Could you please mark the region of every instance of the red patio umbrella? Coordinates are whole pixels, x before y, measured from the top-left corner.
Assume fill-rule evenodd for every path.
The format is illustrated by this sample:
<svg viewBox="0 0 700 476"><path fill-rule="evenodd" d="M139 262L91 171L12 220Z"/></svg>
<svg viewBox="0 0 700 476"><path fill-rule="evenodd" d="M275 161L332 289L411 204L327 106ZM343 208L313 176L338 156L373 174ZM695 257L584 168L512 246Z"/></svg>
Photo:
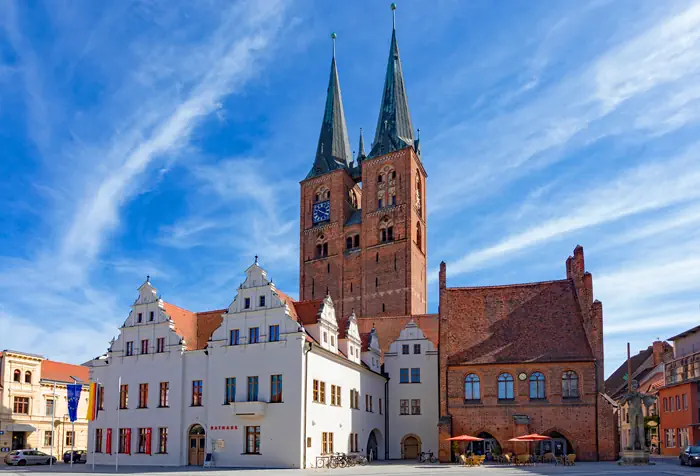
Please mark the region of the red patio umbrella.
<svg viewBox="0 0 700 476"><path fill-rule="evenodd" d="M517 437L511 439L508 441L515 442L536 442L540 441L551 440L552 438L548 436L541 435L534 433L536 434L530 434Z"/></svg>
<svg viewBox="0 0 700 476"><path fill-rule="evenodd" d="M468 442L481 441L485 440L483 438L475 437L468 435L462 435L458 436L445 439L448 441L466 441Z"/></svg>

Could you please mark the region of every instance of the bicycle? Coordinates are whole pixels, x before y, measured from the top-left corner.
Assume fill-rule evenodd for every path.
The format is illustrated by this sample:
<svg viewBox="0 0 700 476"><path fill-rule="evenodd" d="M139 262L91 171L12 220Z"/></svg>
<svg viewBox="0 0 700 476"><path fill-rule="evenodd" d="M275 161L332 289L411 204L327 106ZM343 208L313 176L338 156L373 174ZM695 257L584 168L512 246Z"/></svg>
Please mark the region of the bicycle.
<svg viewBox="0 0 700 476"><path fill-rule="evenodd" d="M432 463L437 463L438 459L436 458L431 450L430 450L426 452L421 452L417 460L421 463L429 462Z"/></svg>
<svg viewBox="0 0 700 476"><path fill-rule="evenodd" d="M353 461L353 464L357 464L362 466L366 466L369 462L366 456L360 455L356 455L352 457Z"/></svg>

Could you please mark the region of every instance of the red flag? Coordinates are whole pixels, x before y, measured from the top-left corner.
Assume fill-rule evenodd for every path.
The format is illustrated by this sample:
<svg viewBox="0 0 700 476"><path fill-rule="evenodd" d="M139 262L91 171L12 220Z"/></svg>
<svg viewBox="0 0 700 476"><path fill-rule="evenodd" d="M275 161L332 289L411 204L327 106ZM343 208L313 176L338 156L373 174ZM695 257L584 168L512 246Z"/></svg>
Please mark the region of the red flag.
<svg viewBox="0 0 700 476"><path fill-rule="evenodd" d="M106 435L106 453L110 455L112 454L111 450L112 442L112 429L108 427Z"/></svg>
<svg viewBox="0 0 700 476"><path fill-rule="evenodd" d="M131 430L132 429L129 428L125 429L125 454L131 455Z"/></svg>
<svg viewBox="0 0 700 476"><path fill-rule="evenodd" d="M147 455L151 455L151 441L152 429L147 427L146 431L145 452Z"/></svg>

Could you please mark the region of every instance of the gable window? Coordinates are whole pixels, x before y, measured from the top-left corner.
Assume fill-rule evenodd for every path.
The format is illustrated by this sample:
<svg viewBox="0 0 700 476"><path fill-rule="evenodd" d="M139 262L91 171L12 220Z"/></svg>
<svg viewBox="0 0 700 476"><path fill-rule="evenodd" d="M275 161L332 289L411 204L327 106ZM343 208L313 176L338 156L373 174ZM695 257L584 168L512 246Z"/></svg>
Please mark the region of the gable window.
<svg viewBox="0 0 700 476"><path fill-rule="evenodd" d="M149 316L149 320L150 322L154 321L154 311L150 311Z"/></svg>
<svg viewBox="0 0 700 476"><path fill-rule="evenodd" d="M562 377L562 394L563 398L579 398L579 381L577 373L573 371L565 371Z"/></svg>
<svg viewBox="0 0 700 476"><path fill-rule="evenodd" d="M479 377L475 374L470 374L465 377L465 401L480 401L480 381Z"/></svg>
<svg viewBox="0 0 700 476"><path fill-rule="evenodd" d="M120 388L119 404L119 408L122 409L127 409L128 407L128 384L122 384Z"/></svg>
<svg viewBox="0 0 700 476"><path fill-rule="evenodd" d="M240 330L238 329L234 329L230 331L230 338L229 345L239 345L240 334Z"/></svg>
<svg viewBox="0 0 700 476"><path fill-rule="evenodd" d="M13 381L16 382L21 382L21 372L19 369L15 369L13 373Z"/></svg>
<svg viewBox="0 0 700 476"><path fill-rule="evenodd" d="M159 408L165 408L169 407L169 382L160 382L159 395Z"/></svg>
<svg viewBox="0 0 700 476"><path fill-rule="evenodd" d="M409 369L407 368L401 368L400 371L400 383L409 383Z"/></svg>
<svg viewBox="0 0 700 476"><path fill-rule="evenodd" d="M275 342L280 340L280 330L279 325L273 325L269 326L269 341L271 342Z"/></svg>
<svg viewBox="0 0 700 476"><path fill-rule="evenodd" d="M203 389L202 380L195 380L192 384L192 406L202 406L203 402Z"/></svg>
<svg viewBox="0 0 700 476"><path fill-rule="evenodd" d="M271 392L270 403L282 403L282 375L271 375Z"/></svg>
<svg viewBox="0 0 700 476"><path fill-rule="evenodd" d="M401 399L400 402L400 415L409 415L409 400L407 399Z"/></svg>
<svg viewBox="0 0 700 476"><path fill-rule="evenodd" d="M148 354L149 346L149 341L148 339L144 339L142 340L141 341L141 354Z"/></svg>
<svg viewBox="0 0 700 476"><path fill-rule="evenodd" d="M420 368L411 368L411 383L420 383Z"/></svg>
<svg viewBox="0 0 700 476"><path fill-rule="evenodd" d="M259 381L258 376L249 376L248 379L247 397L249 402L258 401L258 397Z"/></svg>
<svg viewBox="0 0 700 476"><path fill-rule="evenodd" d="M330 341L331 347L334 347L335 345L335 339L333 335L330 336Z"/></svg>
<svg viewBox="0 0 700 476"><path fill-rule="evenodd" d="M31 384L32 382L32 374L30 371L26 371L25 374L25 383L27 383Z"/></svg>
<svg viewBox="0 0 700 476"><path fill-rule="evenodd" d="M126 343L126 356L133 356L133 341L129 341L127 342Z"/></svg>
<svg viewBox="0 0 700 476"><path fill-rule="evenodd" d="M225 379L225 395L224 404L229 404L235 401L236 381L235 377L230 377Z"/></svg>
<svg viewBox="0 0 700 476"><path fill-rule="evenodd" d="M159 353L163 353L165 349L165 338L163 337L158 337L157 340L156 352Z"/></svg>
<svg viewBox="0 0 700 476"><path fill-rule="evenodd" d="M545 379L544 375L540 372L534 372L530 377L530 399L546 399L545 383Z"/></svg>
<svg viewBox="0 0 700 476"><path fill-rule="evenodd" d="M514 381L513 376L507 373L501 373L498 378L498 400L514 400Z"/></svg>
<svg viewBox="0 0 700 476"><path fill-rule="evenodd" d="M266 297L263 295L259 297L259 307L265 307L266 302L265 299Z"/></svg>
<svg viewBox="0 0 700 476"><path fill-rule="evenodd" d="M249 330L249 342L250 344L259 342L259 327L251 327Z"/></svg>
<svg viewBox="0 0 700 476"><path fill-rule="evenodd" d="M247 298L244 298L244 309L250 309L251 302L249 297L245 297Z"/></svg>
<svg viewBox="0 0 700 476"><path fill-rule="evenodd" d="M148 384L146 383L142 383L140 384L139 385L139 400L137 409L138 408L147 408L148 396Z"/></svg>
<svg viewBox="0 0 700 476"><path fill-rule="evenodd" d="M414 344L414 354L421 354L421 345L419 344Z"/></svg>
<svg viewBox="0 0 700 476"><path fill-rule="evenodd" d="M143 318L143 314L142 313L138 313L137 319L137 323L142 323Z"/></svg>
<svg viewBox="0 0 700 476"><path fill-rule="evenodd" d="M409 354L409 349L410 349L408 344L404 344L403 346L402 344L402 354L405 355Z"/></svg>

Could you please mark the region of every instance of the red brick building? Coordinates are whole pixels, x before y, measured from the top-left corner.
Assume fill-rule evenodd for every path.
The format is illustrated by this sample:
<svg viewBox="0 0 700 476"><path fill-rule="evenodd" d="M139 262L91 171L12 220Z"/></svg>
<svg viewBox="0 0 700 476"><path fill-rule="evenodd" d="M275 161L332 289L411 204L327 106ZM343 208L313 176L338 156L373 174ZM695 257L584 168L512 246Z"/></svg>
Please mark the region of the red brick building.
<svg viewBox="0 0 700 476"><path fill-rule="evenodd" d="M659 389L657 404L660 410L660 422L661 454L668 456L678 456L684 447L700 443L700 417L699 410L700 400L698 386L700 382L700 325L668 339L674 343L674 359L665 364L665 385Z"/></svg>
<svg viewBox="0 0 700 476"><path fill-rule="evenodd" d="M603 396L603 319L601 302L593 300L592 275L585 271L583 250L579 245L566 263L566 279L537 283L467 288L447 288L446 283L446 267L443 262L440 271L440 424L440 460L449 461L450 445L445 439L453 435L466 434L486 438L490 449L498 447L503 451L522 452L527 450L507 441L513 437L537 432L553 437L552 445L540 448L541 452L575 453L580 460L615 460L615 433L612 406Z"/></svg>
<svg viewBox="0 0 700 476"><path fill-rule="evenodd" d="M426 172L421 159L419 139L414 136L395 32L393 31L378 123L370 152L367 156L361 132L357 157L352 157L345 120L335 55L332 60L325 109L314 162L306 178L300 182L300 301L309 301L330 295L341 320L355 311L362 332L374 328L382 346L388 346L411 319L440 347L440 440L459 433L488 435L489 444L509 449L508 438L535 431L552 434L559 451L575 450L580 460L614 459L612 410L603 398L603 358L602 305L593 299L591 275L584 270L583 251L579 246L567 263L567 279L545 283L481 288L446 288L444 264L440 274L440 316L427 314ZM470 382L472 395L477 384L478 399L465 399L465 378L469 375L479 379ZM507 398L498 399L499 376L510 376L509 382L502 382ZM450 448L446 441L439 454L443 461L450 459ZM534 385L538 397L529 398L528 389Z"/></svg>

